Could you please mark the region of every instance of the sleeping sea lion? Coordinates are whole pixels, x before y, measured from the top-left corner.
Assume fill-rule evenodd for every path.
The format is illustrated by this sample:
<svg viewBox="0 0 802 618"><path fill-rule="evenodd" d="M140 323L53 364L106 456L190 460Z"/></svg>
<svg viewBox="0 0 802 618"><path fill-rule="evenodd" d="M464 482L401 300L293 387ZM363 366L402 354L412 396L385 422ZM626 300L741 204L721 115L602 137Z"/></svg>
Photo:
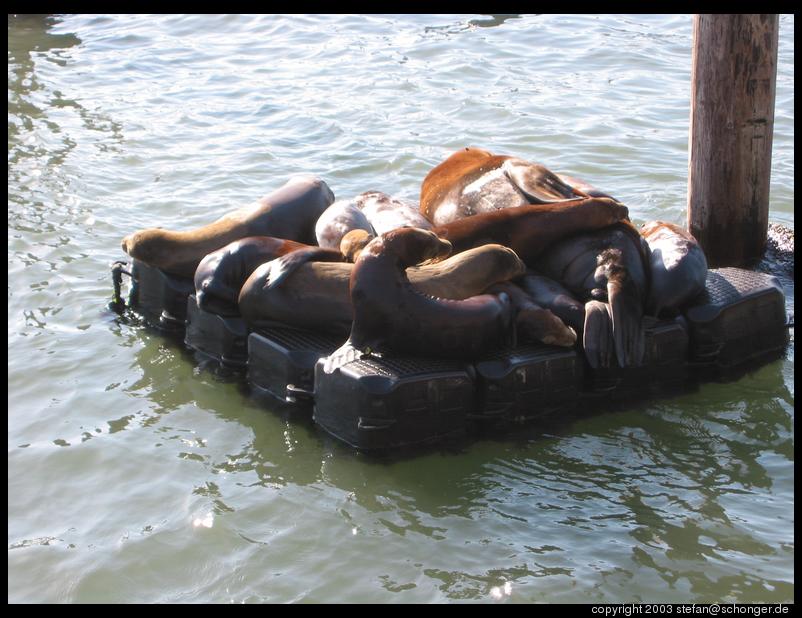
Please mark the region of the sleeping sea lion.
<svg viewBox="0 0 802 618"><path fill-rule="evenodd" d="M480 148L465 148L454 153L428 173L421 186L420 212L437 226L480 213L532 204L552 203L589 196L581 190L570 186L543 165L506 155L495 155Z"/></svg>
<svg viewBox="0 0 802 618"><path fill-rule="evenodd" d="M645 241L631 224L622 222L602 230L580 234L554 244L534 266L538 272L561 283L576 298L583 302L594 300L608 303L616 354L620 366L637 366L642 362L645 343L642 321L649 282L649 250ZM588 341L588 319L587 306L583 331L583 341ZM600 357L593 358L586 347L589 362L593 367L602 362ZM600 354L605 357L609 353L603 349Z"/></svg>
<svg viewBox="0 0 802 618"><path fill-rule="evenodd" d="M187 277L193 277L200 261L208 254L238 239L250 236L269 236L296 241L311 245L315 243L314 226L319 217L334 200L334 194L324 181L312 175L292 177L285 185L250 205L227 214L210 224L190 231L178 232L155 228L142 229L127 236L122 240L122 249L132 257L171 274Z"/></svg>
<svg viewBox="0 0 802 618"><path fill-rule="evenodd" d="M646 223L640 230L650 249L650 287L645 310L651 315L658 316L662 313L674 315L704 290L708 267L704 252L694 237L688 232L675 224L661 221Z"/></svg>
<svg viewBox="0 0 802 618"><path fill-rule="evenodd" d="M505 208L458 219L446 224L436 226L431 230L439 237L447 240L452 244L454 253L486 243L495 243L510 247L527 265L531 265L544 250L557 241L584 232L602 229L628 218L628 209L624 205L609 198L580 198L557 203L524 205L514 208Z"/></svg>
<svg viewBox="0 0 802 618"><path fill-rule="evenodd" d="M355 198L357 205L373 227L375 235L379 235L401 227L414 227L427 230L432 228L432 223L420 213L418 204L410 200L393 197L379 191L369 191L361 194Z"/></svg>
<svg viewBox="0 0 802 618"><path fill-rule="evenodd" d="M365 215L353 200L338 200L326 209L317 220L315 227L315 234L318 244L322 247L337 249L340 245L341 240L344 235L353 230L362 230L375 235L375 231Z"/></svg>
<svg viewBox="0 0 802 618"><path fill-rule="evenodd" d="M242 286L250 275L258 266L284 256L283 260L274 262L267 279L274 285L278 283L299 265L308 261L343 261L343 256L338 250L306 245L295 241L263 236L254 236L237 240L209 254L202 259L195 272L194 281L198 306L205 311L225 316L239 316L238 297Z"/></svg>

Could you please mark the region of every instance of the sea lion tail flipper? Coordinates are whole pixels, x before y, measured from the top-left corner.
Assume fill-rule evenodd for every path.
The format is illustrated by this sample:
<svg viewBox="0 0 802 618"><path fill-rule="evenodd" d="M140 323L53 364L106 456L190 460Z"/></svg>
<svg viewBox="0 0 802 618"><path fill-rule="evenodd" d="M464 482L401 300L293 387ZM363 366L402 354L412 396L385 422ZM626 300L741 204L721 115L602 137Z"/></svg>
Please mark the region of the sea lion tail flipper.
<svg viewBox="0 0 802 618"><path fill-rule="evenodd" d="M639 366L642 362L645 350L645 339L642 322L643 314L643 307L634 285L620 284L616 282L609 282L608 287L609 304L612 320L612 329L619 366Z"/></svg>
<svg viewBox="0 0 802 618"><path fill-rule="evenodd" d="M513 157L505 161L502 166L504 173L520 192L532 203L548 203L568 200L576 198L572 188L544 166Z"/></svg>
<svg viewBox="0 0 802 618"><path fill-rule="evenodd" d="M308 247L310 248L299 249L286 254L269 262L268 271L264 287L266 289L272 289L279 285L301 265L308 262L330 262L343 261L343 256L339 251L332 249L320 247Z"/></svg>
<svg viewBox="0 0 802 618"><path fill-rule="evenodd" d="M591 367L595 369L609 367L613 351L612 336L612 324L608 304L597 301L589 301L585 306L585 319L583 331L583 346L587 360Z"/></svg>
<svg viewBox="0 0 802 618"><path fill-rule="evenodd" d="M345 343L333 352L325 359L323 369L326 374L331 374L342 366L371 354L370 350L366 351L362 351L354 346L350 338Z"/></svg>

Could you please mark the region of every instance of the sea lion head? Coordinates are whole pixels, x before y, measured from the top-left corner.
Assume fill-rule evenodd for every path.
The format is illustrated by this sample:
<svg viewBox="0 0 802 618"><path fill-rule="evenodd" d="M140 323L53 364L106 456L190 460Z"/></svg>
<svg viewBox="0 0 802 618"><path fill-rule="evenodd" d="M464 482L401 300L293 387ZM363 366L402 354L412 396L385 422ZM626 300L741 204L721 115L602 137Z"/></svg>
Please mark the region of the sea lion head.
<svg viewBox="0 0 802 618"><path fill-rule="evenodd" d="M510 280L521 276L526 273L526 265L513 250L502 245L494 244L486 244L479 248L489 252L495 258L496 266L495 270L503 277L499 280Z"/></svg>
<svg viewBox="0 0 802 618"><path fill-rule="evenodd" d="M403 227L386 233L374 240L366 247L366 251L389 251L395 254L405 267L414 265L429 261L438 261L446 258L451 254L453 247L449 241L438 237L434 232L412 227Z"/></svg>
<svg viewBox="0 0 802 618"><path fill-rule="evenodd" d="M616 223L622 221L629 221L629 215L628 208L622 203L614 199L606 197L592 197L587 199L593 200L594 205L604 209L610 220L610 224Z"/></svg>
<svg viewBox="0 0 802 618"><path fill-rule="evenodd" d="M340 243L340 250L347 262L355 262L360 253L375 236L369 232L363 229L354 229L343 236Z"/></svg>
<svg viewBox="0 0 802 618"><path fill-rule="evenodd" d="M159 264L165 261L170 261L170 249L173 245L165 241L167 235L166 231L160 228L150 228L139 230L123 238L121 244L122 250L132 257L148 264Z"/></svg>

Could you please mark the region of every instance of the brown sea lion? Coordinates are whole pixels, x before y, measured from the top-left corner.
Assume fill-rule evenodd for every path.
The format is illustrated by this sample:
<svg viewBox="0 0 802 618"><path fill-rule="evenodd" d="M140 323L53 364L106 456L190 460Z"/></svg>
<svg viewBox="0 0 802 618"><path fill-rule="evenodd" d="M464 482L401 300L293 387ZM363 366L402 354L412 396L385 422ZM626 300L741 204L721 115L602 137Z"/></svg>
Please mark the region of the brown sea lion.
<svg viewBox="0 0 802 618"><path fill-rule="evenodd" d="M674 315L704 290L708 267L704 252L694 237L688 232L675 224L661 221L646 223L640 230L650 249L650 287L645 310L651 315L657 316L661 314Z"/></svg>
<svg viewBox="0 0 802 618"><path fill-rule="evenodd" d="M340 250L346 261L354 262L361 251L376 235L363 230L352 230L341 239Z"/></svg>
<svg viewBox="0 0 802 618"><path fill-rule="evenodd" d="M266 289L265 284L270 268L267 264L258 267L242 287L239 298L239 309L246 322L253 328L259 329L280 323L300 328L340 334L347 338L354 318L349 293L349 283L354 264L313 262L300 265L280 286ZM525 266L513 251L499 245L489 244L457 254L439 262L407 268L406 273L413 287L424 294L447 299L458 300L481 294L491 285L523 275Z"/></svg>
<svg viewBox="0 0 802 618"><path fill-rule="evenodd" d="M315 243L314 226L321 213L334 201L334 194L324 181L310 174L291 178L285 185L250 205L227 214L210 224L190 231L178 232L155 228L142 229L127 236L122 240L122 249L132 257L171 274L192 278L200 261L208 254L238 239L250 236L269 236L288 239L311 245Z"/></svg>
<svg viewBox="0 0 802 618"><path fill-rule="evenodd" d="M195 272L194 281L198 306L205 311L225 316L239 316L238 299L241 287L256 268L267 262L275 261L268 271L266 278L270 285L275 285L288 275L299 265L308 261L338 262L344 259L339 250L307 245L295 241L263 236L253 236L237 240L205 256L199 264ZM281 261L275 259L283 256Z"/></svg>
<svg viewBox="0 0 802 618"><path fill-rule="evenodd" d="M454 253L486 243L496 243L512 248L527 265L531 265L542 252L555 242L579 233L601 229L628 218L628 209L624 205L609 198L581 198L558 203L526 205L514 208L506 208L462 218L443 225L435 226L432 230L437 236L451 242Z"/></svg>
<svg viewBox="0 0 802 618"><path fill-rule="evenodd" d="M503 293L507 294L516 312L515 320L518 338L558 346L568 347L573 346L577 339L577 332L565 323L551 311L535 303L529 295L515 283L507 281L489 287L485 292L497 295Z"/></svg>
<svg viewBox="0 0 802 618"><path fill-rule="evenodd" d="M400 228L384 234L372 240L359 255L351 275L350 294L354 317L348 344L362 353L387 352L444 358L473 359L494 348L506 346L514 342L513 308L507 295L484 294L457 301L434 298L415 290L406 275L406 268L426 260L443 258L451 253L451 244L429 231L412 228Z"/></svg>
<svg viewBox="0 0 802 618"><path fill-rule="evenodd" d="M507 155L495 155L480 148L465 148L453 154L429 172L422 183L420 199L420 210L424 216L438 226L472 215L531 204L553 203L590 195L567 184L544 166Z"/></svg>
<svg viewBox="0 0 802 618"><path fill-rule="evenodd" d="M580 302L563 286L551 278L536 274L531 271L517 281L518 284L537 305L547 308L558 317L567 325L574 329L579 337L583 336L585 317L585 308L584 303Z"/></svg>
<svg viewBox="0 0 802 618"><path fill-rule="evenodd" d="M565 286L573 296L583 302L594 300L608 303L616 354L620 366L637 366L642 362L645 342L642 321L645 301L649 287L649 251L645 241L629 222L622 222L604 229L577 235L554 244L534 265L537 271ZM610 354L602 349L599 356L593 358L586 346L590 366L602 366L602 358ZM595 331L588 333L587 304L582 340L587 342ZM601 347L602 343L598 342L591 349Z"/></svg>

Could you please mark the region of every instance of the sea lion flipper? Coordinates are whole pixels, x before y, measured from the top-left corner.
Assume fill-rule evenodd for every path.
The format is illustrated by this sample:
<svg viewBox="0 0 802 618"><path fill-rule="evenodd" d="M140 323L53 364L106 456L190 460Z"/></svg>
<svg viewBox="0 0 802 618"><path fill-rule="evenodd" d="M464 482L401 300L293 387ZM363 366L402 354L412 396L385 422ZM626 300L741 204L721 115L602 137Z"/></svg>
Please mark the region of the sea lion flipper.
<svg viewBox="0 0 802 618"><path fill-rule="evenodd" d="M547 203L577 198L572 188L544 166L513 157L505 161L502 167L504 172L513 184L533 203Z"/></svg>
<svg viewBox="0 0 802 618"><path fill-rule="evenodd" d="M642 323L643 309L636 290L629 286L611 282L608 286L609 305L612 319L612 330L619 366L623 367L641 365L645 349L645 343Z"/></svg>
<svg viewBox="0 0 802 618"><path fill-rule="evenodd" d="M264 287L266 289L271 289L276 287L297 269L301 265L308 262L334 262L343 261L343 255L337 250L320 247L310 247L293 251L273 260L269 264L269 269Z"/></svg>
<svg viewBox="0 0 802 618"><path fill-rule="evenodd" d="M330 374L346 364L370 355L370 352L364 352L354 346L350 338L341 346L325 359L323 369L326 374Z"/></svg>
<svg viewBox="0 0 802 618"><path fill-rule="evenodd" d="M587 360L591 367L595 369L609 367L612 354L612 325L608 305L598 301L589 301L585 306L585 319L583 331L583 346Z"/></svg>
<svg viewBox="0 0 802 618"><path fill-rule="evenodd" d="M520 287L509 281L497 283L489 287L485 292L488 293L507 296L515 309L516 316L514 324L516 340L519 332L526 339L552 345L567 347L573 346L577 339L575 330L570 328L557 316L549 310L535 303L529 295Z"/></svg>

